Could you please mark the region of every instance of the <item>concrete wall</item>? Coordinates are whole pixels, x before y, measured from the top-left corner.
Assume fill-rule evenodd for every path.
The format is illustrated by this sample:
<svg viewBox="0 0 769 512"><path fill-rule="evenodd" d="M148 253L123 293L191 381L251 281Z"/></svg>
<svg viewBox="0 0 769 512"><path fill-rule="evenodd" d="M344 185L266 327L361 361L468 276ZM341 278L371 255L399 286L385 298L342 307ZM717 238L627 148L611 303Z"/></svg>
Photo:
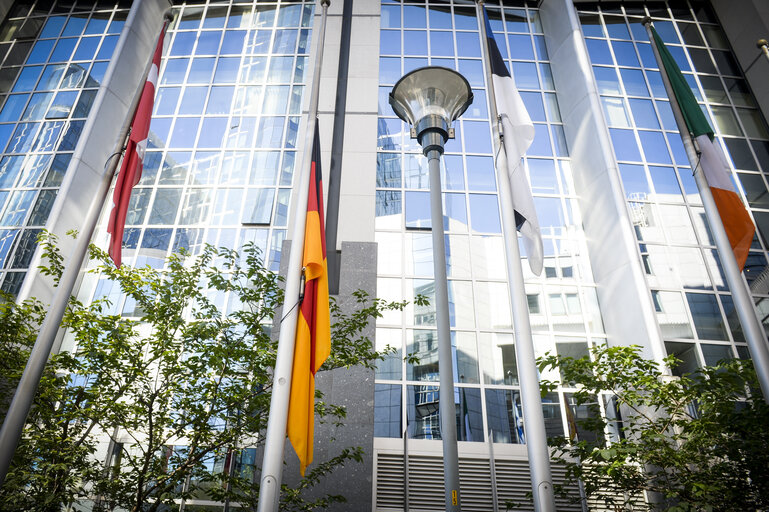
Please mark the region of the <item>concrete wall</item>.
<svg viewBox="0 0 769 512"><path fill-rule="evenodd" d="M109 156L122 147L121 129L130 121L129 111L138 95L163 22L163 13L170 5L168 0L142 0L134 2L108 68L71 161L45 228L57 235L60 240L60 248L66 264L75 242L66 233L82 226L82 220L93 203L96 190L105 172L105 164ZM50 302L53 292L51 280L32 270L28 275L19 293L19 300L35 296L44 302ZM42 263L39 248L29 265L29 269L35 269ZM106 233L96 233L93 240L106 240ZM107 200L107 208L112 202Z"/></svg>
<svg viewBox="0 0 769 512"><path fill-rule="evenodd" d="M636 344L644 347L644 355L659 361L666 355L636 246L637 242L630 221L621 187L617 163L613 153L611 141L575 8L571 0L543 0L540 5L540 13L565 132L571 156L571 164L577 194L583 217L583 223L602 316L610 345L627 345Z"/></svg>
<svg viewBox="0 0 769 512"><path fill-rule="evenodd" d="M755 43L760 39L769 39L769 3L765 0L741 0L737 2L730 0L710 0L742 69L765 117L769 118L769 61Z"/></svg>
<svg viewBox="0 0 769 512"><path fill-rule="evenodd" d="M374 241L377 131L380 3L375 0L354 0L351 45L344 138L344 151L341 167L339 224L336 249L341 249L344 241ZM321 155L324 185L329 183L329 176L339 57L343 0L334 0L329 8L320 85L318 118L320 127ZM317 46L317 30L313 36L313 52L310 59L314 63L314 53ZM309 100L309 79L303 114L306 116ZM319 26L320 6L316 10L316 21L315 28ZM298 140L303 140L305 127L303 121Z"/></svg>
<svg viewBox="0 0 769 512"><path fill-rule="evenodd" d="M374 241L378 94L380 2L376 0L354 0L351 39L350 59L342 167L338 239L338 248L343 248L343 241ZM349 269L342 266L343 273ZM376 266L371 270L376 274Z"/></svg>

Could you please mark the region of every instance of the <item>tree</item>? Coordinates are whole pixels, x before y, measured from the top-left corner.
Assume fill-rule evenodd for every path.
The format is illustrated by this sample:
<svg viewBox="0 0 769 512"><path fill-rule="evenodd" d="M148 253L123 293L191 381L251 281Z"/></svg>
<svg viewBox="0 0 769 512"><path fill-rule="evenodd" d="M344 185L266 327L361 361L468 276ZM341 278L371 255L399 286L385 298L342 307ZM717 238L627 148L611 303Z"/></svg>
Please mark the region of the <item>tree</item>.
<svg viewBox="0 0 769 512"><path fill-rule="evenodd" d="M649 499L648 509L677 511L692 510L722 511L741 510L766 510L769 506L769 410L760 393L757 378L750 361L731 360L679 377L666 376L655 362L642 358L638 347L594 347L591 356L579 359L550 355L539 361L540 370L558 368L564 381L573 383L579 390L573 395L578 406L596 402L596 396L614 396L621 421L608 420L599 414L578 422L581 428L594 433L598 441L558 439L551 440L555 457L567 467L567 479L583 481L587 498L602 502L611 508L624 510L628 500L643 504L642 494L659 497L659 503ZM664 362L673 369L681 362L670 356ZM556 383L543 381L543 389L553 389ZM607 440L605 434L612 431L618 433Z"/></svg>
<svg viewBox="0 0 769 512"><path fill-rule="evenodd" d="M275 311L283 302L280 277L266 269L258 249L248 244L240 254L230 249L207 247L196 257L183 252L169 256L162 269L114 267L104 252L92 246L91 253L102 276L121 288L127 297L126 308L132 318L107 313L112 305L105 297L87 305L72 300L63 321L74 341L75 352L56 355L46 371L55 376L43 382L19 453L33 451L35 456L15 457L9 482L0 493L0 506L20 510L40 510L37 496L24 501L30 478L40 479L43 490L50 480L48 467L53 465L63 474L62 491L51 495L52 509L91 497L102 510L122 509L153 512L181 498L203 498L253 505L258 497L254 461L248 461L264 438L271 393L271 372L275 362L277 344L271 335ZM384 355L376 351L372 341L363 334L370 321L390 309L402 309L406 303L380 301L357 292L358 309L347 315L332 301L332 355L323 369L360 364L371 367ZM43 310L36 300L20 304L4 303L9 316L18 320L18 333L1 338L5 346L29 347ZM361 459L361 449L349 446L327 463L317 465L298 488L308 487L338 466ZM305 502L300 492L286 492L282 510L309 510L345 499L338 495ZM44 271L56 278L60 273L60 258L50 237L41 239L51 262ZM343 421L345 409L324 403L318 392L320 421ZM5 370L2 382L13 382L25 355L21 351ZM106 461L95 459L99 436L111 439ZM38 448L56 438L59 444L48 453ZM35 430L51 422L54 430L32 435ZM59 458L78 458L78 465L62 464Z"/></svg>
<svg viewBox="0 0 769 512"><path fill-rule="evenodd" d="M67 351L51 356L42 378L20 442L4 484L0 490L0 510L30 510L58 512L64 504L85 498L88 494L87 484L100 476L101 466L92 455L97 450L93 432L96 422L90 418L99 417L93 406L92 396L86 389L70 386L70 375L79 368L79 360ZM0 301L0 352L4 355L0 360L0 390L2 413L4 417L46 312L45 306L34 298L16 304L10 296L1 296ZM48 234L43 232L40 239L49 263L44 272L53 275L56 282L61 273L61 258ZM112 336L121 331L121 326L104 320L98 327L107 336ZM80 310L83 306L74 301L71 308Z"/></svg>

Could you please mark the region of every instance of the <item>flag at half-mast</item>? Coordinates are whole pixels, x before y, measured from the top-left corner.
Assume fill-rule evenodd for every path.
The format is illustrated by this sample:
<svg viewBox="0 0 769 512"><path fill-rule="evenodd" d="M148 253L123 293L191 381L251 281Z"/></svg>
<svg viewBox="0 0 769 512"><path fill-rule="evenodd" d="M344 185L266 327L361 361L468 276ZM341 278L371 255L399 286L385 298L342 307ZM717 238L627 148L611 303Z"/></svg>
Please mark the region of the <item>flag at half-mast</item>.
<svg viewBox="0 0 769 512"><path fill-rule="evenodd" d="M722 150L714 140L714 132L678 66L656 31L652 25L653 43L657 46L662 63L670 81L675 97L670 99L677 102L683 115L688 130L701 152L698 163L692 162L693 167L698 164L702 171L710 188L740 271L744 268L755 231L754 225L731 179L731 172ZM682 138L689 135L681 133Z"/></svg>
<svg viewBox="0 0 769 512"><path fill-rule="evenodd" d="M540 275L543 267L543 245L530 186L520 159L527 151L534 139L535 129L510 73L504 62L492 33L488 15L484 7L484 18L486 29L488 56L490 63L496 106L501 123L502 144L507 158L507 169L497 169L508 173L512 191L512 198L516 227L522 233L530 268L534 274Z"/></svg>
<svg viewBox="0 0 769 512"><path fill-rule="evenodd" d="M300 462L300 472L304 476L306 467L313 461L314 417L315 375L330 353L330 318L323 201L322 176L320 161L320 144L317 120L315 124L304 240L303 265L305 284L297 322L287 426L287 434Z"/></svg>
<svg viewBox="0 0 769 512"><path fill-rule="evenodd" d="M122 257L122 242L127 213L133 187L139 182L142 173L143 159L145 154L162 52L164 37L168 21L165 21L158 39L151 66L138 103L131 125L131 129L128 143L126 147L121 167L117 177L113 194L113 206L108 223L107 231L111 236L109 246L109 254L117 267L121 267Z"/></svg>

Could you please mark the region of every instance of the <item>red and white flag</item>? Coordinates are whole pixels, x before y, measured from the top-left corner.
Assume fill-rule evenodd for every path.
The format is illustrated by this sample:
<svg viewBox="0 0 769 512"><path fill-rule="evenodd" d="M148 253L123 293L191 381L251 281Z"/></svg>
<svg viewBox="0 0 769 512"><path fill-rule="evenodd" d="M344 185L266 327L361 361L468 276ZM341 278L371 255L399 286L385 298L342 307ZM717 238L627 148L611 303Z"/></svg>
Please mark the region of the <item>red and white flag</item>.
<svg viewBox="0 0 769 512"><path fill-rule="evenodd" d="M145 154L159 70L163 47L164 36L168 22L166 21L160 34L153 58L151 67L132 121L129 140L125 150L123 161L116 182L113 195L113 207L111 212L107 230L110 235L109 254L117 267L121 266L122 241L128 208L133 187L139 182L142 173L143 159Z"/></svg>

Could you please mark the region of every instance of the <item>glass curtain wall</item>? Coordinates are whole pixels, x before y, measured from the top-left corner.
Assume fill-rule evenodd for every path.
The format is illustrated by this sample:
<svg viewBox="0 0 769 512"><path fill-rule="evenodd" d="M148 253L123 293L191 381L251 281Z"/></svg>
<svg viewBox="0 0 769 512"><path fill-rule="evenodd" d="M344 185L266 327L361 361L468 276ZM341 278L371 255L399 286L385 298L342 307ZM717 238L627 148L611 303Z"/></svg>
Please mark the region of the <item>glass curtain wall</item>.
<svg viewBox="0 0 769 512"><path fill-rule="evenodd" d="M769 171L769 131L712 10L706 2L680 0L645 4L579 4L581 25L620 170L627 206L635 229L639 251L667 350L684 361L680 373L733 356L748 357L744 340L696 186L642 20L645 15L651 16L655 27L676 60L715 131L717 142L725 149L737 188L741 191L758 228L745 269L746 280L752 284L767 266L766 252L769 233L769 197L765 173Z"/></svg>
<svg viewBox="0 0 769 512"><path fill-rule="evenodd" d="M314 3L310 0L303 2L177 2L174 6L175 18L167 33L142 177L132 194L123 242L123 264L161 268L167 255L183 248L196 255L207 244L238 249L250 241L261 249L266 265L277 272L287 225L303 96L308 70ZM80 291L80 300L108 298L112 306L106 312L132 317L140 314L134 301L123 296L115 283L95 274L85 275ZM242 475L254 475L257 456L255 448L243 448L234 462L234 470ZM221 510L221 504L211 501L205 490L186 499L184 510ZM204 461L212 475L228 471L229 457L222 453ZM230 314L238 305L235 298L213 291L215 305ZM167 458L175 451L184 452L186 445L168 446ZM98 233L106 240L104 224ZM105 223L110 212L104 210L102 219ZM70 347L73 340L66 338L65 346Z"/></svg>
<svg viewBox="0 0 769 512"><path fill-rule="evenodd" d="M0 30L0 196L0 288L13 296L18 293L36 246L36 238L46 223L71 158L125 21L131 2L99 1L67 1L53 2L41 0L37 2L15 2Z"/></svg>
<svg viewBox="0 0 769 512"><path fill-rule="evenodd" d="M448 142L442 162L442 177L452 351L456 385L455 401L458 438L462 441L484 442L490 429L496 443L520 443L524 440L503 245L478 21L474 6L460 1L403 2L383 1L381 8L378 143L375 237L378 244L378 296L391 300L412 299L421 293L431 299L430 306L411 306L403 313L389 313L377 323L377 348L394 347L395 351L376 371L375 436L401 438L408 422L408 437L416 439L440 439L438 412L438 373L427 163L416 140L410 139L408 127L395 116L387 100L393 85L406 72L431 64L457 70L469 80L476 98L456 126L456 138ZM488 7L493 33L536 127L536 137L523 162L531 181L545 246L545 271L537 278L523 261L536 353L552 352L578 357L587 353L589 345L605 342L572 179L570 165L536 2L491 2ZM569 388L561 388L544 398L545 416L549 435L562 435L565 431L564 392Z"/></svg>
<svg viewBox="0 0 769 512"><path fill-rule="evenodd" d="M285 238L303 94L308 68L314 2L257 2L244 3L200 2L179 3L175 8L175 21L169 28L159 79L142 178L132 194L123 242L124 262L131 265L160 267L168 253L184 248L195 255L206 243L238 249L250 241L260 248L270 269L278 270L282 242ZM81 292L96 298L110 296L114 313L133 316L134 302L122 300L117 285L103 278L94 283L92 276ZM219 306L234 307L226 296L214 297Z"/></svg>

